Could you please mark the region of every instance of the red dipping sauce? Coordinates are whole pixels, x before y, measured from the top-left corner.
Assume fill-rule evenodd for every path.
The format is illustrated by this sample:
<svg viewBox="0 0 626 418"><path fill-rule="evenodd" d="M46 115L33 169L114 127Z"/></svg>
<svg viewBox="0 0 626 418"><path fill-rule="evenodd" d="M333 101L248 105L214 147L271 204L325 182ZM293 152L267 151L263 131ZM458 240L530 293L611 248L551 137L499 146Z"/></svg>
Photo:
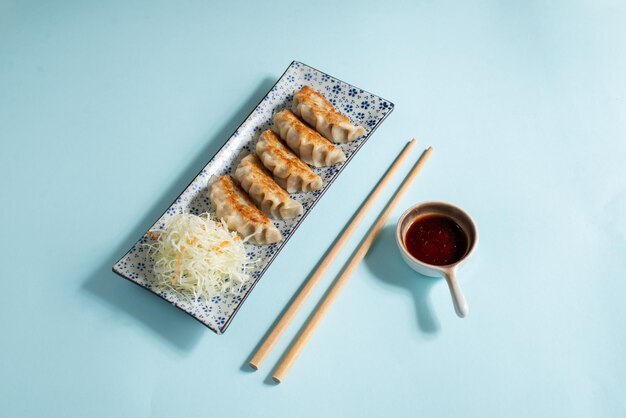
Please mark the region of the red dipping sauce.
<svg viewBox="0 0 626 418"><path fill-rule="evenodd" d="M423 262L434 265L446 265L454 263L460 260L466 254L468 247L468 240L466 235L460 226L453 220L446 216L433 214L419 217L415 219L408 229L404 239L407 250L414 257Z"/></svg>

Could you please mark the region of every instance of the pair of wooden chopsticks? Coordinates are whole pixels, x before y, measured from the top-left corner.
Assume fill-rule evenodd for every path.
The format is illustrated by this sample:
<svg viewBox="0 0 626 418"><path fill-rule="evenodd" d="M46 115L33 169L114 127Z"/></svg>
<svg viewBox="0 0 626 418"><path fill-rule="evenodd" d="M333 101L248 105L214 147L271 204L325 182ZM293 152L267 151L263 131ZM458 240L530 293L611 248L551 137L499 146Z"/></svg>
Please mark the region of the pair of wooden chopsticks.
<svg viewBox="0 0 626 418"><path fill-rule="evenodd" d="M350 259L348 263L315 310L291 347L283 357L271 377L278 383L282 381L328 310L343 288L356 268L360 263L385 224L394 207L418 174L432 153L432 147L429 147L421 156L376 221ZM360 223L380 194L416 143L414 138L405 147L338 239L312 275L289 305L279 320L249 361L249 365L254 369L258 369L294 317Z"/></svg>

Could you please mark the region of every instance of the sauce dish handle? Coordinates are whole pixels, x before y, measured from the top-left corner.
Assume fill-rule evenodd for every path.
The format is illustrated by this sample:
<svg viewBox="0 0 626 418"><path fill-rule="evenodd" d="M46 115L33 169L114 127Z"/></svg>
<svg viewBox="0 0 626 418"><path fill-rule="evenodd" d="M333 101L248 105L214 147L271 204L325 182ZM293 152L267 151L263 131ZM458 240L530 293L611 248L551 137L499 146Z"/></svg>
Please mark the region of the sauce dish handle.
<svg viewBox="0 0 626 418"><path fill-rule="evenodd" d="M462 318L466 317L468 313L469 308L465 298L458 283L456 275L456 268L448 269L444 272L452 298L455 310L458 316Z"/></svg>

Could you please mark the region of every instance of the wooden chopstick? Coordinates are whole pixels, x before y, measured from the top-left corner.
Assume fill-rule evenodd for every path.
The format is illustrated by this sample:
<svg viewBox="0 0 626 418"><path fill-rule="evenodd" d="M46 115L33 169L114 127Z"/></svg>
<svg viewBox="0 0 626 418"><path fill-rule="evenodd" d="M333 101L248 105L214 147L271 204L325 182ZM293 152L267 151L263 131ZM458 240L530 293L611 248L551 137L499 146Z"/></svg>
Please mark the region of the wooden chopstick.
<svg viewBox="0 0 626 418"><path fill-rule="evenodd" d="M314 288L319 282L338 254L359 225L364 217L368 212L380 193L385 187L399 167L404 161L415 144L417 140L411 139L399 155L356 214L319 265L313 274L307 281L289 305L279 320L250 359L249 364L255 370L259 368L306 300Z"/></svg>
<svg viewBox="0 0 626 418"><path fill-rule="evenodd" d="M283 380L285 376L299 355L328 310L348 281L354 271L363 259L370 247L385 225L392 211L402 196L419 173L433 151L430 146L421 156L383 211L373 226L368 232L342 272L325 295L291 347L283 357L274 371L272 378L279 383Z"/></svg>

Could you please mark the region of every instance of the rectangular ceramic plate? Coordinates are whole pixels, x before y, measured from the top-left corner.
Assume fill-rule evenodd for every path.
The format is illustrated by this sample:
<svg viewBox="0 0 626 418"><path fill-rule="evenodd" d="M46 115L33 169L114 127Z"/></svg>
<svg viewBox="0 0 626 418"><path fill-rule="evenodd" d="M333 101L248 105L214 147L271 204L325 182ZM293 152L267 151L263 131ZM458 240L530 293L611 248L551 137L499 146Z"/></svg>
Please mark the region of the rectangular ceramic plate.
<svg viewBox="0 0 626 418"><path fill-rule="evenodd" d="M310 193L295 194L291 196L302 204L304 211L303 215L292 220L274 222L284 236L281 242L266 246L246 244L249 255L259 260L251 274L251 281L243 287L239 294L231 296L215 296L210 299L193 302L170 291L153 286L153 264L145 245L149 239L145 234L113 267L114 272L148 290L184 311L218 334L226 330L236 313L266 270L301 223L324 193L374 131L391 112L394 106L391 102L348 84L295 60L263 99L204 168L151 228L163 228L171 217L182 212L196 214L207 212L214 213L207 195L207 185L210 177L233 173L233 164L243 151L252 151L258 135L271 127L272 114L285 108L291 108L293 94L303 86L308 85L320 92L341 112L349 117L352 123L365 127L366 134L351 143L339 145L347 156L346 162L338 166L314 169L324 180L323 189Z"/></svg>

